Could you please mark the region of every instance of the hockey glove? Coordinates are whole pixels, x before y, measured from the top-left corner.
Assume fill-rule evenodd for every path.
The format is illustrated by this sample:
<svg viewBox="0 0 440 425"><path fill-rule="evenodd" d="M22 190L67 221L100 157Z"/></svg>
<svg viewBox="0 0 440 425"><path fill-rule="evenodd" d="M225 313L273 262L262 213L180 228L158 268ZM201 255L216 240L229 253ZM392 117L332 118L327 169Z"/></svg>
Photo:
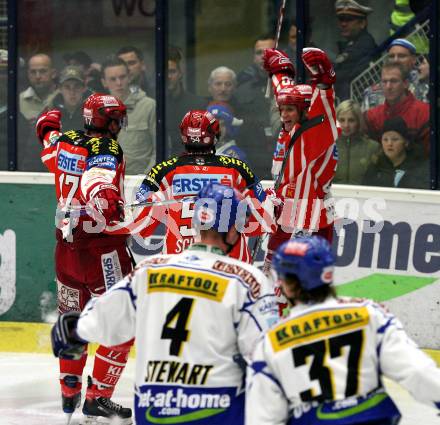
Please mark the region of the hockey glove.
<svg viewBox="0 0 440 425"><path fill-rule="evenodd" d="M283 201L279 198L278 197L274 188L266 188L265 191L266 197L270 199L274 206L279 206L283 204Z"/></svg>
<svg viewBox="0 0 440 425"><path fill-rule="evenodd" d="M36 134L41 144L44 145L44 138L47 132L52 131L61 131L61 111L54 109L47 111L42 113L39 117L36 123Z"/></svg>
<svg viewBox="0 0 440 425"><path fill-rule="evenodd" d="M60 315L57 320L51 331L51 336L52 348L54 356L70 360L79 360L84 352L84 346L88 343L77 336L75 330L80 314L79 312L72 311Z"/></svg>
<svg viewBox="0 0 440 425"><path fill-rule="evenodd" d="M137 203L142 203L147 201L152 193L152 191L144 184L142 184L136 193L135 198Z"/></svg>
<svg viewBox="0 0 440 425"><path fill-rule="evenodd" d="M323 50L316 48L303 48L302 59L305 66L309 71L311 75L312 83L321 84L326 86L330 86L334 84L336 80L336 75L332 64L329 59L327 55Z"/></svg>
<svg viewBox="0 0 440 425"><path fill-rule="evenodd" d="M92 199L95 205L97 210L105 217L106 223L124 221L124 201L119 195L117 191L115 186L109 185L111 187L100 189Z"/></svg>
<svg viewBox="0 0 440 425"><path fill-rule="evenodd" d="M278 198L278 197L274 188L267 188L266 190L265 188L266 198L269 198L273 205L274 217L276 221L279 217L280 217L282 209L283 203L282 199Z"/></svg>
<svg viewBox="0 0 440 425"><path fill-rule="evenodd" d="M269 49L265 49L263 56L263 65L266 71L271 75L278 73L283 73L289 75L293 80L295 76L295 70L293 65L290 59L283 51L275 49Z"/></svg>

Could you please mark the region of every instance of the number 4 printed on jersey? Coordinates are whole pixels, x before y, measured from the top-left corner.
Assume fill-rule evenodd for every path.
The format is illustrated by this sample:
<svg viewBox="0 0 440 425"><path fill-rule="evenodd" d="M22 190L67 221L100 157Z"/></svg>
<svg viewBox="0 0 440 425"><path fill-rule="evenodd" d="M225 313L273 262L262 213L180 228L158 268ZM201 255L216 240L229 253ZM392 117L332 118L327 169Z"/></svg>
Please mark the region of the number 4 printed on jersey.
<svg viewBox="0 0 440 425"><path fill-rule="evenodd" d="M182 298L168 313L166 316L166 320L162 328L161 339L170 339L171 342L169 351L170 355L180 356L183 347L183 343L188 341L190 336L190 332L187 328L195 300L190 298Z"/></svg>

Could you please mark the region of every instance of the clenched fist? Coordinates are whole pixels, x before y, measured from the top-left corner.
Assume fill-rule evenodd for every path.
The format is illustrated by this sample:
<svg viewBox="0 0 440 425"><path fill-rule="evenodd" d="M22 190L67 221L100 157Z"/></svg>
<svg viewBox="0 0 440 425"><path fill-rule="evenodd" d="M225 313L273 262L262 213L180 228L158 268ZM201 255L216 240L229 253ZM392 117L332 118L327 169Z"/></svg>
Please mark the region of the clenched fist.
<svg viewBox="0 0 440 425"><path fill-rule="evenodd" d="M293 65L289 57L281 50L275 49L269 48L271 49L265 49L263 56L263 64L266 71L271 75L277 73L282 72L288 74L293 79L295 76L295 70Z"/></svg>
<svg viewBox="0 0 440 425"><path fill-rule="evenodd" d="M42 113L39 117L36 124L36 133L40 143L44 145L44 137L48 131L61 131L61 113L58 109L53 109Z"/></svg>
<svg viewBox="0 0 440 425"><path fill-rule="evenodd" d="M312 83L323 84L327 86L330 86L334 84L336 80L336 75L332 64L329 59L327 55L323 50L316 48L303 48L302 59L305 66L309 71L312 77Z"/></svg>
<svg viewBox="0 0 440 425"><path fill-rule="evenodd" d="M92 199L98 211L105 217L106 223L123 221L124 217L124 208L123 210L124 203L118 192L112 189L104 189L98 191Z"/></svg>

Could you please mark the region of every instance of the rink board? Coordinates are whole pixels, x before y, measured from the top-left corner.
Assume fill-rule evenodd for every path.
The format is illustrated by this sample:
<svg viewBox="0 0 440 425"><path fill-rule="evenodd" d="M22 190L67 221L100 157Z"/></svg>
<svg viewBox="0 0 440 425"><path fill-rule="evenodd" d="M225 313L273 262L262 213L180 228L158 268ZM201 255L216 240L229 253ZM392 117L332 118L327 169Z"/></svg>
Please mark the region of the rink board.
<svg viewBox="0 0 440 425"><path fill-rule="evenodd" d="M385 303L402 321L410 334L423 348L440 349L439 311L440 299L440 226L438 220L440 193L427 191L388 189L335 185L333 190L338 217L344 217L337 222L335 238L335 249L338 265L336 275L339 294L369 297ZM55 304L55 285L53 267L55 201L52 175L41 173L17 173L0 172L1 215L0 232L0 324L7 327L9 323L39 323L53 320ZM163 238L162 233L152 238L146 247L135 243L132 248L137 259L160 251ZM130 200L143 177L138 176L127 178L126 197ZM16 343L9 328L8 339L12 347ZM264 252L259 252L258 263L262 260ZM22 340L22 331L17 331L18 340Z"/></svg>

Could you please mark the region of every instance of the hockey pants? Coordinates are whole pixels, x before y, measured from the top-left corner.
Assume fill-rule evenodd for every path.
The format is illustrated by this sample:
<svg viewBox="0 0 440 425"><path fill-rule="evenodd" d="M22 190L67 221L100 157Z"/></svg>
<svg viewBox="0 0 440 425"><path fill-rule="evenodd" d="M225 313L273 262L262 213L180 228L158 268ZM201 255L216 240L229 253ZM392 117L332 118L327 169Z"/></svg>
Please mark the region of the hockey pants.
<svg viewBox="0 0 440 425"><path fill-rule="evenodd" d="M57 289L58 309L60 314L69 311L82 311L89 300L104 293L109 282L108 264L112 261L115 268L118 272L114 278L115 282L131 271L132 265L124 244L108 247L96 247L87 250L73 249L65 244L58 242L56 249L57 281ZM134 340L130 340L123 344L113 347L98 346L95 356L92 377L92 384L87 390L86 398L106 397L110 398L127 362L129 352ZM64 396L70 397L81 391L83 370L87 359L87 345L80 360L59 359L61 390Z"/></svg>

